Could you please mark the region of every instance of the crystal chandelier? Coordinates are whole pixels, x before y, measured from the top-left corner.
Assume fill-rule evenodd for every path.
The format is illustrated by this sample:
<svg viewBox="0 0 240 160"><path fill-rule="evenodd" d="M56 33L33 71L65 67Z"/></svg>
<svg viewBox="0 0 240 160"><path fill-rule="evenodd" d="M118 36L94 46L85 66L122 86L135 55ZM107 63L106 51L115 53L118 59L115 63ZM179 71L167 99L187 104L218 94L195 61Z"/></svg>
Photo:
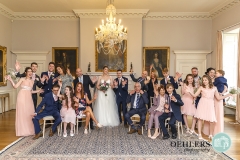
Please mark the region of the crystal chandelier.
<svg viewBox="0 0 240 160"><path fill-rule="evenodd" d="M103 19L102 21L102 25L99 26L99 28L96 28L95 36L95 40L97 40L98 41L97 46L97 50L99 54L102 50L104 54L109 54L112 50L115 55L116 55L121 51L123 52L126 48L126 43L123 43L123 40L127 40L127 29L122 26L124 25L121 25L121 20L120 18L118 24L116 24L116 19L112 16L116 15L116 9L113 4L113 0L108 0L108 4L106 10L106 14L110 16L107 18L106 19L106 24Z"/></svg>

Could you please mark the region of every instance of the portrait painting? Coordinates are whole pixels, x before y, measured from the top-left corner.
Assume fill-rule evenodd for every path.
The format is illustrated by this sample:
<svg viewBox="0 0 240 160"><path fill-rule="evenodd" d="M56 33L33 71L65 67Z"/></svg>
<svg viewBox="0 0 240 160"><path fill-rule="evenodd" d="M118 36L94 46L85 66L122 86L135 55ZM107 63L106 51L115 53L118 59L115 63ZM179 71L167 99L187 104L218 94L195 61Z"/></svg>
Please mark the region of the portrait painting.
<svg viewBox="0 0 240 160"><path fill-rule="evenodd" d="M127 41L125 40L120 43L114 44L113 42L107 43L102 43L97 40L95 42L95 70L96 72L100 72L102 71L104 66L108 66L110 72L115 72L119 69L120 69L124 72L128 71L127 70Z"/></svg>
<svg viewBox="0 0 240 160"><path fill-rule="evenodd" d="M170 47L144 47L143 50L143 70L145 70L149 72L149 73L154 72L156 75L158 79L162 79L163 77L162 71L164 68L168 68L169 70L170 51Z"/></svg>
<svg viewBox="0 0 240 160"><path fill-rule="evenodd" d="M55 64L56 67L60 65L61 67L62 65L65 69L69 69L72 75L75 75L75 72L78 66L78 47L53 47L52 50L52 59Z"/></svg>
<svg viewBox="0 0 240 160"><path fill-rule="evenodd" d="M6 60L7 56L7 48L2 46L0 46L0 86L6 86L7 84L5 81L4 77L7 73L7 71L5 70L7 70L6 66L7 68L7 58Z"/></svg>

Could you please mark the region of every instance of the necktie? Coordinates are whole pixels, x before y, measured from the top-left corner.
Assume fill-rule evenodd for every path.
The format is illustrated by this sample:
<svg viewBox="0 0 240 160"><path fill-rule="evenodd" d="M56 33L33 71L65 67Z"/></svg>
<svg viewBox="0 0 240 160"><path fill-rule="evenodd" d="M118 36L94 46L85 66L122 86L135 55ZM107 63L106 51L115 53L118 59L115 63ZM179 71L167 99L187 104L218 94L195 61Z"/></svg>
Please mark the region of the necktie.
<svg viewBox="0 0 240 160"><path fill-rule="evenodd" d="M171 95L169 95L168 98L169 110L170 112L171 110Z"/></svg>
<svg viewBox="0 0 240 160"><path fill-rule="evenodd" d="M139 82L141 82L143 79L141 76L138 81Z"/></svg>
<svg viewBox="0 0 240 160"><path fill-rule="evenodd" d="M136 107L137 108L139 108L139 106L140 94L137 94Z"/></svg>

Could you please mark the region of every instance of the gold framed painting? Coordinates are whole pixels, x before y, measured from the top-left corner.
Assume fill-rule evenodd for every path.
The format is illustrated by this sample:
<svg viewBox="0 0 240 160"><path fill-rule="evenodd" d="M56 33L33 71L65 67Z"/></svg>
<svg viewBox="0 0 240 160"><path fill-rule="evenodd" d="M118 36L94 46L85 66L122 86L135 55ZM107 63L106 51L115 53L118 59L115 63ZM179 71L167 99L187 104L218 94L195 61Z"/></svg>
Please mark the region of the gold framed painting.
<svg viewBox="0 0 240 160"><path fill-rule="evenodd" d="M169 70L170 58L170 47L143 47L143 70L145 70L149 72L149 74L153 71L157 75L158 79L162 79L163 77L162 71L164 68L168 68ZM150 70L150 66L152 66L152 70Z"/></svg>
<svg viewBox="0 0 240 160"><path fill-rule="evenodd" d="M61 65L62 66L69 69L72 75L75 75L75 72L78 67L78 47L53 47L52 50L52 61L55 62L55 66Z"/></svg>
<svg viewBox="0 0 240 160"><path fill-rule="evenodd" d="M108 66L109 70L109 72L115 72L119 69L121 69L123 73L127 71L127 40L123 40L122 43L115 44L105 43L100 43L97 39L95 42L95 70L96 72L100 72L102 71L104 66Z"/></svg>
<svg viewBox="0 0 240 160"><path fill-rule="evenodd" d="M4 77L7 73L7 48L3 46L0 46L0 86L7 86L7 82L6 84Z"/></svg>

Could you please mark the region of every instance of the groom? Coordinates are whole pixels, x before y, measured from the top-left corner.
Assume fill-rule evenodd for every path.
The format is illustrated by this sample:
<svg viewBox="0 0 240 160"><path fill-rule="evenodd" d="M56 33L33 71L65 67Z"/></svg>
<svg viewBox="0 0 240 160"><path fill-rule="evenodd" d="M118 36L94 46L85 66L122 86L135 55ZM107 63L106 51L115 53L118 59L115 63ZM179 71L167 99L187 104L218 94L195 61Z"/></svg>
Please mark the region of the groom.
<svg viewBox="0 0 240 160"><path fill-rule="evenodd" d="M123 113L123 117L127 112L126 101L128 93L128 80L127 78L122 76L122 70L120 69L118 70L117 71L117 77L118 78L114 79L114 87L113 89L115 93L116 97L116 102L118 106L118 110L120 123L122 123L122 121L121 110ZM125 118L124 119L124 124L125 128L129 127L127 126L127 122ZM121 108L122 106L122 110Z"/></svg>
<svg viewBox="0 0 240 160"><path fill-rule="evenodd" d="M61 122L61 118L60 113L61 105L59 102L57 94L60 88L61 87L57 84L53 86L52 90L53 91L46 94L42 101L37 108L36 111L33 116L34 116L32 119L34 125L35 131L35 136L33 139L33 140L37 139L42 136L42 134L41 129L39 124L39 120L46 116L53 116L55 120L55 121L49 133L50 138L54 133L56 131L57 127ZM39 113L43 106L45 106L42 112Z"/></svg>
<svg viewBox="0 0 240 160"><path fill-rule="evenodd" d="M128 123L131 127L130 132L129 130L128 134L136 133L134 132L138 131L138 134L141 135L143 134L141 129L143 125L145 122L147 111L146 104L150 103L149 102L147 92L145 92L142 90L141 89L141 84L140 82L136 82L134 88L134 89L136 89L129 93L129 94L126 101L128 103L132 102L131 103L131 108L129 112L127 114L126 112L125 118L128 122ZM131 119L131 118L134 114L138 114L140 117L140 122L137 128L134 125Z"/></svg>

